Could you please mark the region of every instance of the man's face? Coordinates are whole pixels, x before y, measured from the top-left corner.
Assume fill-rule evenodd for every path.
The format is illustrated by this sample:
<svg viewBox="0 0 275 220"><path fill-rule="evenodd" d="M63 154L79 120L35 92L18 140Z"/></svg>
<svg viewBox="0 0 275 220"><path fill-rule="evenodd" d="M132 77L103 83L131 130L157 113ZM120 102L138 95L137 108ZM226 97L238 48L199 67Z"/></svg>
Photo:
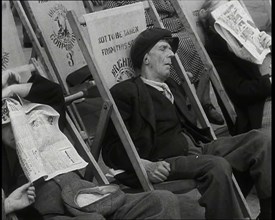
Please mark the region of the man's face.
<svg viewBox="0 0 275 220"><path fill-rule="evenodd" d="M171 63L172 65L171 59L174 55L174 54L169 43L168 42L164 40L160 40L157 44L155 44L153 48L148 52L146 56L147 60L144 60L145 63L148 62L147 64L150 70L151 76L151 80L154 80L159 82L163 82L169 77L170 73Z"/></svg>
<svg viewBox="0 0 275 220"><path fill-rule="evenodd" d="M2 125L2 142L6 145L10 147L15 149L16 146L14 137L11 125L9 122L8 124Z"/></svg>

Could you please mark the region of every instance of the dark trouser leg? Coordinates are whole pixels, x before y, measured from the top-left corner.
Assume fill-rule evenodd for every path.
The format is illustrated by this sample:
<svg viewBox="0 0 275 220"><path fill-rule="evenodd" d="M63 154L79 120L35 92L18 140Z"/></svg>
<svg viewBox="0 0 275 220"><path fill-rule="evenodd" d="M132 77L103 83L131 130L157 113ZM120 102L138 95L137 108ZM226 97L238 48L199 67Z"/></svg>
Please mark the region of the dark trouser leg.
<svg viewBox="0 0 275 220"><path fill-rule="evenodd" d="M224 157L231 165L234 169L240 172L244 172L249 171L250 175L253 180L258 196L260 200L261 212L262 216L268 216L271 218L271 155L271 137L269 131L259 130L252 130L250 132L232 137L228 137L219 139L205 146L204 153L209 154L219 155Z"/></svg>
<svg viewBox="0 0 275 220"><path fill-rule="evenodd" d="M221 157L218 157L210 155L202 155L200 156L181 156L179 157L166 159L166 161L170 163L171 171L169 178L169 180L178 179L195 179L197 182L197 187L202 196L199 200L200 205L204 207L206 211L205 216L208 219L216 219L220 218L227 219L240 218L244 218L242 213L237 199L232 180L232 172L231 167L227 161Z"/></svg>
<svg viewBox="0 0 275 220"><path fill-rule="evenodd" d="M250 132L232 137L219 138L219 139L205 146L204 150L204 154L208 154L220 156L224 157L230 164L233 168L240 172L249 171L255 185L259 198L263 199L271 197L271 140L270 133L258 130L252 130Z"/></svg>
<svg viewBox="0 0 275 220"><path fill-rule="evenodd" d="M176 196L172 193L168 191L154 190L155 191L135 194L126 194L126 200L123 206L120 207L111 217L111 219L180 219L180 212L178 200Z"/></svg>
<svg viewBox="0 0 275 220"><path fill-rule="evenodd" d="M238 170L233 169L233 172L235 177L242 192L244 197L246 198L250 192L254 185L253 180L248 171L242 172L236 171Z"/></svg>

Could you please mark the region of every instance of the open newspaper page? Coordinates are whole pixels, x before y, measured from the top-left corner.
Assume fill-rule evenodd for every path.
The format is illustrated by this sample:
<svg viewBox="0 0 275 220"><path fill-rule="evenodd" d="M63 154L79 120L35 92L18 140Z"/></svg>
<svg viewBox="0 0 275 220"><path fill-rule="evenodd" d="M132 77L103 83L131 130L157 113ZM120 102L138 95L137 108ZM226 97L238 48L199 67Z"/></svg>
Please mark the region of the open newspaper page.
<svg viewBox="0 0 275 220"><path fill-rule="evenodd" d="M9 112L12 127L16 144L16 149L22 169L29 181L33 182L42 177L47 181L58 175L72 171L81 169L86 167L87 163L80 157L75 149L67 138L59 129L58 124L59 114L52 108L46 105L30 103L22 99L18 101L14 99L6 99L7 105Z"/></svg>
<svg viewBox="0 0 275 220"><path fill-rule="evenodd" d="M259 40L259 35L260 31L255 25L253 21L238 1L231 1L227 3L220 6L212 12L215 22L214 26L216 31L225 39L233 51L236 55L249 61L258 64L262 64L267 54L271 52L269 48L263 48Z"/></svg>

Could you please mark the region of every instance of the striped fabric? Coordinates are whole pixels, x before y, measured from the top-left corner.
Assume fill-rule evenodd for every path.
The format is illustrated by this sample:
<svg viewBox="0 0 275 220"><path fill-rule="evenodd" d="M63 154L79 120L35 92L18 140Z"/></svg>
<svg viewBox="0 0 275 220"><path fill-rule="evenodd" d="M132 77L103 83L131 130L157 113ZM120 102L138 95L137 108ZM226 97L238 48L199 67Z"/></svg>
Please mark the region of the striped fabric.
<svg viewBox="0 0 275 220"><path fill-rule="evenodd" d="M271 132L272 122L272 102L271 100L267 100L265 103L263 115L262 124L262 128L265 129L266 129Z"/></svg>

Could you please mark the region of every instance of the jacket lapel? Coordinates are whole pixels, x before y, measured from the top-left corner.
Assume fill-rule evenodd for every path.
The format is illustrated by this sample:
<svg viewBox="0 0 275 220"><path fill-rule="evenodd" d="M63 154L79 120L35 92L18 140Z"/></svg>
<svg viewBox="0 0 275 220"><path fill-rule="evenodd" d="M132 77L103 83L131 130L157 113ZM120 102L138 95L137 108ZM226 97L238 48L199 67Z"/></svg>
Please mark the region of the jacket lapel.
<svg viewBox="0 0 275 220"><path fill-rule="evenodd" d="M140 107L139 106L140 113L144 119L145 120L152 126L153 130L157 129L156 128L155 114L154 111L153 102L149 93L146 87L146 86L140 78L141 77L137 77L134 81L137 87L138 92L138 96Z"/></svg>
<svg viewBox="0 0 275 220"><path fill-rule="evenodd" d="M183 115L185 119L189 119L191 122L195 120L194 116L191 113L188 109L186 101L187 101L186 98L183 93L184 93L183 89L178 86L176 82L169 78L166 82L168 85L170 89L173 94L174 98L174 103L176 106L181 115Z"/></svg>

